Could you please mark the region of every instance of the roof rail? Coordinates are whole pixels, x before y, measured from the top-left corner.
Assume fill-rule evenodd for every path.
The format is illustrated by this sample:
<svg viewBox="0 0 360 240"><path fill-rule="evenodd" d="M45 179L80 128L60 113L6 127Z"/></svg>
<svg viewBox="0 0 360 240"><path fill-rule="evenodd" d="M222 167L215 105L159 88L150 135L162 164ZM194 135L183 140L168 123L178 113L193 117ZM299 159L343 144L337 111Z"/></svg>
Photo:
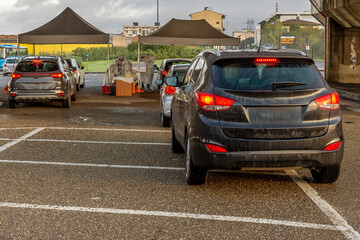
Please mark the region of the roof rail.
<svg viewBox="0 0 360 240"><path fill-rule="evenodd" d="M221 56L221 54L218 50L212 49L206 49L202 51L198 54L200 55L203 55L205 53L210 53L215 55L219 57Z"/></svg>

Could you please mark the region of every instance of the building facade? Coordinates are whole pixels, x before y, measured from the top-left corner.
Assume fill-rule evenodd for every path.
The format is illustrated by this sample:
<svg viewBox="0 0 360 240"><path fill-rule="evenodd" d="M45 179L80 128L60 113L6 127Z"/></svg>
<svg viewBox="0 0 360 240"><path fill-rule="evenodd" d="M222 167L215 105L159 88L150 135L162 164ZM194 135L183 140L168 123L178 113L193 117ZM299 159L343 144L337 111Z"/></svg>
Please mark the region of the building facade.
<svg viewBox="0 0 360 240"><path fill-rule="evenodd" d="M153 32L157 30L159 28L156 26L139 26L136 22L132 25L124 25L123 28L123 34L125 37L129 37L131 38L139 35L144 36L148 35Z"/></svg>
<svg viewBox="0 0 360 240"><path fill-rule="evenodd" d="M212 26L221 32L224 32L225 30L223 26L223 22L225 18L225 15L223 14L212 11L207 8L206 8L202 11L201 11L190 14L191 20L200 20L204 19L205 20Z"/></svg>

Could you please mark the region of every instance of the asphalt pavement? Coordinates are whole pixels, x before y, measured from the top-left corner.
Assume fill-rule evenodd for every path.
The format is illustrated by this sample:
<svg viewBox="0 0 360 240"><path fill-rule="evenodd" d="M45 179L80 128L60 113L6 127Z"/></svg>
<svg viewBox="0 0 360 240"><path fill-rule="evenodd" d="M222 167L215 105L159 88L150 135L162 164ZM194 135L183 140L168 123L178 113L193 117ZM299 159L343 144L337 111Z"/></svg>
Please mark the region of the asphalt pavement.
<svg viewBox="0 0 360 240"><path fill-rule="evenodd" d="M8 109L5 95L1 91L0 100L4 102L0 109L0 239L360 239L360 193L359 189L360 175L359 161L360 155L360 103L342 99L343 126L345 135L345 154L339 180L333 184L315 184L308 169L296 171L231 171L211 171L206 184L202 186L190 186L185 183L184 155L171 153L171 129L160 127L158 93L137 94L132 97L118 97L101 95L102 74L86 74L86 87L78 92L78 97L70 109L63 109L58 103L44 104L22 104L16 109ZM8 77L0 77L0 89L4 88L8 81Z"/></svg>

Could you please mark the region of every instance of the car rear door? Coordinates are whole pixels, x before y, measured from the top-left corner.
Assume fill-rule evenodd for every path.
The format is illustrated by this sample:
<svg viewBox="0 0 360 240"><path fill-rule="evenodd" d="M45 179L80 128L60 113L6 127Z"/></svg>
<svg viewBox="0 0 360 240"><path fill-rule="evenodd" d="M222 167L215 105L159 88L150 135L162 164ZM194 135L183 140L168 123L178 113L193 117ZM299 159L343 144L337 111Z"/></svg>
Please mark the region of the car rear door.
<svg viewBox="0 0 360 240"><path fill-rule="evenodd" d="M214 94L235 100L231 107L225 111L217 111L217 115L223 132L226 136L233 138L252 139L266 139L271 140L308 138L319 137L325 134L328 130L330 110L321 108L314 100L330 93L316 68L313 63L282 59L276 64L260 64L254 63L254 58L249 61L242 62L230 61L213 65L213 78L216 86ZM279 83L304 83L308 85L289 86L285 86ZM274 85L275 82L280 85Z"/></svg>
<svg viewBox="0 0 360 240"><path fill-rule="evenodd" d="M58 64L53 61L43 60L36 59L36 60L20 62L17 66L15 71L12 76L12 82L19 92L25 92L30 90L31 92L35 91L48 90L53 90L57 88L62 86L62 81L60 81L64 75L59 69Z"/></svg>

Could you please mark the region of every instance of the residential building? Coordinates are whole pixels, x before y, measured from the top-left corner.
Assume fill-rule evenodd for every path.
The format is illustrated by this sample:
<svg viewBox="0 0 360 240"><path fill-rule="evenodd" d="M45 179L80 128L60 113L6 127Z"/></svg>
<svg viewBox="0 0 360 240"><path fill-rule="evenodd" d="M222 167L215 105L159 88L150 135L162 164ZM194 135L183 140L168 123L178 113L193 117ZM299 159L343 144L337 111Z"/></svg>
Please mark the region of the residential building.
<svg viewBox="0 0 360 240"><path fill-rule="evenodd" d="M159 28L156 26L139 26L137 22L134 22L133 25L124 25L123 28L123 33L125 37L134 37L138 35L144 36L148 35L153 32L157 30Z"/></svg>
<svg viewBox="0 0 360 240"><path fill-rule="evenodd" d="M299 20L298 24L299 23L310 24L308 23L320 24L318 20L312 15L311 11L306 11L302 12L277 12L268 18L260 22L261 28L263 28L265 24L271 20L276 19L277 19L284 24L284 22L291 20Z"/></svg>
<svg viewBox="0 0 360 240"><path fill-rule="evenodd" d="M219 13L209 10L206 6L203 11L201 11L190 14L191 20L200 20L204 19L205 20L212 26L222 32L226 31L225 30L223 26L223 22L225 18L225 15L220 13Z"/></svg>
<svg viewBox="0 0 360 240"><path fill-rule="evenodd" d="M123 33L121 34L111 34L110 36L110 40L113 46L120 47L127 47L131 42L132 44L132 37L125 37Z"/></svg>

